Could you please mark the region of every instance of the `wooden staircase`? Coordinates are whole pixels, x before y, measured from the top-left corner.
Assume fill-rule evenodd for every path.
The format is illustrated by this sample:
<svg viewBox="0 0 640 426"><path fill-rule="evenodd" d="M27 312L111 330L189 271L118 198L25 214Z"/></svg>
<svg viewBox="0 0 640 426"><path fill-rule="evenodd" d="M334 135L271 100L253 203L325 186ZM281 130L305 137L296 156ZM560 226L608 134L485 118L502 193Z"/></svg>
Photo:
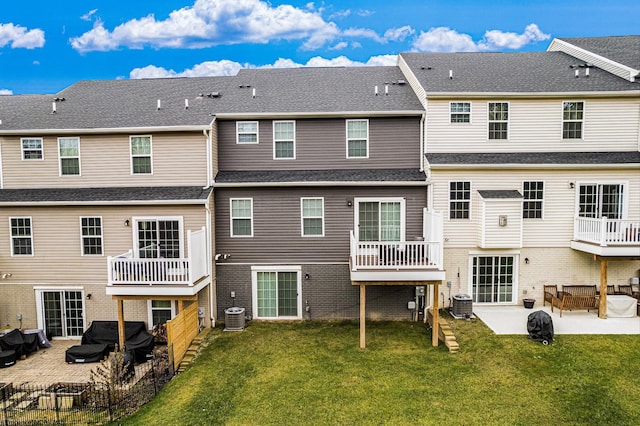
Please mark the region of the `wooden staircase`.
<svg viewBox="0 0 640 426"><path fill-rule="evenodd" d="M185 371L188 366L197 356L201 345L204 339L211 329L211 328L206 327L195 337L191 343L177 369L176 374L178 374Z"/></svg>
<svg viewBox="0 0 640 426"><path fill-rule="evenodd" d="M443 342L448 349L450 353L459 353L459 345L456 340L456 338L450 326L447 322L443 317L439 315L438 322L438 339ZM427 320L428 324L433 328L433 313L431 309L428 310Z"/></svg>

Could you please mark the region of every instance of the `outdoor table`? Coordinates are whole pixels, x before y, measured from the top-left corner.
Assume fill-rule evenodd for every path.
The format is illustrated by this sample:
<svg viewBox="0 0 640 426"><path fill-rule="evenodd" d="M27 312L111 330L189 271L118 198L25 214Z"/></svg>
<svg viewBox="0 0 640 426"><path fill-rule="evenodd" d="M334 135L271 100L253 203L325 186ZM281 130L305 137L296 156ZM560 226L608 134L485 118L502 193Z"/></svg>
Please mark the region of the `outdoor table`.
<svg viewBox="0 0 640 426"><path fill-rule="evenodd" d="M43 329L29 329L23 331L23 334L27 335L28 334L37 334L38 338L38 343L40 348L48 348L52 347L50 342L47 338Z"/></svg>
<svg viewBox="0 0 640 426"><path fill-rule="evenodd" d="M607 317L637 317L637 304L638 300L632 297L625 295L607 295Z"/></svg>

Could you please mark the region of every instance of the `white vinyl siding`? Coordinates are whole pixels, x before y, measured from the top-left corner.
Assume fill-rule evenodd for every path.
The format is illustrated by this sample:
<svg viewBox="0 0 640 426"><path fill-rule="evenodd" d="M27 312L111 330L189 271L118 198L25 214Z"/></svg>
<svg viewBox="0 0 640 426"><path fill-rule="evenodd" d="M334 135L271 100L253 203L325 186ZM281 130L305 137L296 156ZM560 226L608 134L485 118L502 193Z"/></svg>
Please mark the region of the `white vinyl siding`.
<svg viewBox="0 0 640 426"><path fill-rule="evenodd" d="M130 138L131 152L130 150L131 158L131 175L148 174L153 174L152 161L152 140L151 136L131 136Z"/></svg>
<svg viewBox="0 0 640 426"><path fill-rule="evenodd" d="M77 176L81 174L80 169L80 139L76 136L71 138L58 138L58 148L59 158L60 176Z"/></svg>
<svg viewBox="0 0 640 426"><path fill-rule="evenodd" d="M274 143L273 151L274 159L295 159L296 155L295 142L295 121L273 121L273 145Z"/></svg>
<svg viewBox="0 0 640 426"><path fill-rule="evenodd" d="M320 237L324 236L324 198L301 198L301 232L302 236L307 237L313 236L316 237Z"/></svg>
<svg viewBox="0 0 640 426"><path fill-rule="evenodd" d="M253 237L253 200L250 198L246 199L230 199L231 207L230 211L231 213L230 217L231 223L231 237Z"/></svg>
<svg viewBox="0 0 640 426"><path fill-rule="evenodd" d="M258 121L237 121L236 124L236 144L255 144L259 143L259 125Z"/></svg>
<svg viewBox="0 0 640 426"><path fill-rule="evenodd" d="M629 98L600 98L588 100L588 111L585 111L582 139L562 140L562 102L556 99L509 99L509 151L513 152L638 151L638 130L640 126L640 105ZM429 152L433 153L470 152L504 152L505 147L504 140L487 140L487 121L473 118L471 123L463 125L455 125L450 123L449 101L430 99L426 120L428 127L426 142ZM473 102L473 117L488 117L488 102Z"/></svg>
<svg viewBox="0 0 640 426"><path fill-rule="evenodd" d="M11 256L30 256L34 255L33 244L32 217L10 217L10 232Z"/></svg>
<svg viewBox="0 0 640 426"><path fill-rule="evenodd" d="M369 120L346 120L347 148L347 158L368 158L369 154Z"/></svg>
<svg viewBox="0 0 640 426"><path fill-rule="evenodd" d="M43 138L21 138L21 142L22 160L44 160L44 155Z"/></svg>

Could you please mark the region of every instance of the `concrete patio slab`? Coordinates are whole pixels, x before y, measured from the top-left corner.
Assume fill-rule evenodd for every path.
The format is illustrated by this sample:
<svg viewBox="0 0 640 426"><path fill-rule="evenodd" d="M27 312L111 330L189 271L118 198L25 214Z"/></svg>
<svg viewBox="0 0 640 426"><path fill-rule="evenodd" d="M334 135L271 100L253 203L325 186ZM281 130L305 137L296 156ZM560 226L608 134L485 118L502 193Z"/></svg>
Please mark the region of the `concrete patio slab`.
<svg viewBox="0 0 640 426"><path fill-rule="evenodd" d="M612 318L600 319L595 312L577 311L564 311L561 318L558 310L552 313L550 306L539 306L532 309L526 309L521 306L489 306L473 305L473 313L485 323L495 334L528 334L527 327L528 315L535 311L542 310L550 314L553 322L554 334L626 334L636 335L640 334L640 317L628 318Z"/></svg>

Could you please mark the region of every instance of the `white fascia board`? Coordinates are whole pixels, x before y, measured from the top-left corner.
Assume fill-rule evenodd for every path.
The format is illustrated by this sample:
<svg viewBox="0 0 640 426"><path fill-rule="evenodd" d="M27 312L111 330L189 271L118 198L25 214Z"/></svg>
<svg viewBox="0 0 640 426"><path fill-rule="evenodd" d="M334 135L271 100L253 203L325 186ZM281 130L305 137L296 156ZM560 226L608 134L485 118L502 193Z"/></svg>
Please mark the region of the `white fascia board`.
<svg viewBox="0 0 640 426"><path fill-rule="evenodd" d="M87 134L113 134L148 133L198 131L209 130L212 122L210 124L202 125L167 126L145 127L104 128L89 128L67 129L24 129L2 130L0 124L0 135L27 135L40 134L47 135L52 134L61 135L74 134L72 135Z"/></svg>
<svg viewBox="0 0 640 426"><path fill-rule="evenodd" d="M258 113L254 112L250 113L226 113L216 114L217 119L243 119L262 118L266 119L303 118L327 118L360 117L385 117L408 116L419 116L425 112L421 109L415 110L381 111L348 111L306 112L266 112Z"/></svg>
<svg viewBox="0 0 640 426"><path fill-rule="evenodd" d="M404 181L388 181L376 182L368 181L364 182L360 181L346 182L342 181L338 182L273 182L221 183L214 183L214 188L244 188L267 187L336 187L359 186L403 186L410 187L425 186L429 184L429 180L425 178L425 181L414 181L410 182Z"/></svg>
<svg viewBox="0 0 640 426"><path fill-rule="evenodd" d="M468 169L503 169L507 168L512 169L609 169L613 168L620 169L637 169L639 165L638 163L626 163L622 164L618 163L596 164L540 164L532 163L528 164L516 163L496 163L492 164L438 164L430 166L431 170Z"/></svg>
<svg viewBox="0 0 640 426"><path fill-rule="evenodd" d="M575 56L566 52L563 47L576 50L585 55L597 60L605 62L626 71L631 75L637 74L640 70L638 70L610 59L597 54L591 51L582 48L575 45L559 39L555 38L548 47L547 51L561 51L575 57Z"/></svg>
<svg viewBox="0 0 640 426"><path fill-rule="evenodd" d="M133 200L111 201L52 201L34 202L30 201L24 202L0 202L0 207L5 207L42 206L138 206L142 205L146 206L153 205L206 205L208 200L206 199L200 199L196 200Z"/></svg>
<svg viewBox="0 0 640 426"><path fill-rule="evenodd" d="M427 99L441 99L460 98L458 99L495 98L506 99L511 98L515 99L526 98L531 99L546 98L565 98L570 97L593 98L628 97L636 97L640 96L640 90L628 90L626 91L613 91L573 92L447 92L427 93Z"/></svg>

